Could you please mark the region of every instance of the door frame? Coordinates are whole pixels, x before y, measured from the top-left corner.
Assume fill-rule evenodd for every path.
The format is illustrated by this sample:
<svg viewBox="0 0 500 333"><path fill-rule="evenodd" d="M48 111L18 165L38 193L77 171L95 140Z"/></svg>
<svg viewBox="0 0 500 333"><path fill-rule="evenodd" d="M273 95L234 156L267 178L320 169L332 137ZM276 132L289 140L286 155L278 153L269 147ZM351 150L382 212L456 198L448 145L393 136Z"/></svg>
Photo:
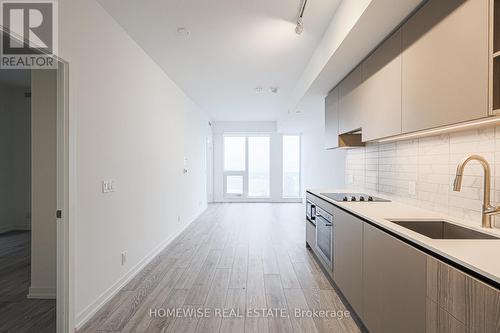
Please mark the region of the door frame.
<svg viewBox="0 0 500 333"><path fill-rule="evenodd" d="M74 331L74 296L72 291L73 283L74 252L72 246L74 244L72 234L74 228L70 222L74 220L71 217L74 212L70 207L70 171L75 169L73 163L70 170L70 131L69 100L69 63L57 57L55 59L59 62L57 72L57 210L62 212L61 216L57 220L57 254L56 317L57 333L70 332ZM71 141L74 142L74 137Z"/></svg>
<svg viewBox="0 0 500 333"><path fill-rule="evenodd" d="M50 55L58 62L57 75L57 149L57 209L62 212L61 218L57 217L57 212L53 212L57 222L56 247L57 251L56 266L56 333L66 333L73 332L75 328L74 303L74 241L74 228L72 222L74 218L74 209L69 208L74 206L75 190L74 185L70 183L70 179L75 179L75 143L76 139L74 130L69 128L74 126L70 120L69 95L69 63L56 55ZM11 32L0 24L0 37L6 34L22 43L24 42L21 37ZM46 53L42 49L40 53Z"/></svg>

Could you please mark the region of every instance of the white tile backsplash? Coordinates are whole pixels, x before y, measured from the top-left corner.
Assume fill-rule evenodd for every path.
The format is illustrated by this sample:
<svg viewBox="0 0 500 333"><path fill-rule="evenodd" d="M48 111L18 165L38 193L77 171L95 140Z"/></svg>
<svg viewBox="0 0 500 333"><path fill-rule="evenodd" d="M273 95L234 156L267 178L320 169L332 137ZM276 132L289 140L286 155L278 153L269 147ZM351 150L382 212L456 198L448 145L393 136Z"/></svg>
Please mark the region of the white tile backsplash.
<svg viewBox="0 0 500 333"><path fill-rule="evenodd" d="M424 138L400 141L391 143L370 143L365 147L348 150L346 157L346 179L352 179L352 183L346 182L352 190L376 192L392 199L460 218L470 220L479 225L481 220L481 214L483 179L483 171L478 162L472 162L467 165L464 173L463 184L461 192L454 192L452 188L457 164L464 158L473 153L481 155L489 161L492 169L492 175L491 182L492 186L491 197L494 204L500 205L500 125L499 127L459 132ZM416 194L411 196L409 190L410 182L416 182ZM500 228L500 217L496 217L496 227Z"/></svg>

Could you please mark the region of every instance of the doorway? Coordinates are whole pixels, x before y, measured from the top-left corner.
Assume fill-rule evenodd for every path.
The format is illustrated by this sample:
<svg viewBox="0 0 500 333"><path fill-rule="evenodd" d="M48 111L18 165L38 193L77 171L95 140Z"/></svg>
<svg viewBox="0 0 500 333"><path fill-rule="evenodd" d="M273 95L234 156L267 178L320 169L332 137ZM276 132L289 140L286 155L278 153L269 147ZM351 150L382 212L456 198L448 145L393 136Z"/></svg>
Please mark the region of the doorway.
<svg viewBox="0 0 500 333"><path fill-rule="evenodd" d="M60 62L57 70L36 70L0 69L0 175L0 332L66 332L70 326L71 312L69 287L69 258L70 254L68 219L62 212L68 212L69 185L68 181L69 169L69 131L67 99L67 64Z"/></svg>
<svg viewBox="0 0 500 333"><path fill-rule="evenodd" d="M0 273L0 315L3 319L0 323L0 331L27 332L34 331L55 332L57 325L56 317L57 307L57 246L58 168L58 70L0 70L0 107L1 127L0 150L3 157L0 166L0 194L2 198L0 205L0 258L2 269Z"/></svg>

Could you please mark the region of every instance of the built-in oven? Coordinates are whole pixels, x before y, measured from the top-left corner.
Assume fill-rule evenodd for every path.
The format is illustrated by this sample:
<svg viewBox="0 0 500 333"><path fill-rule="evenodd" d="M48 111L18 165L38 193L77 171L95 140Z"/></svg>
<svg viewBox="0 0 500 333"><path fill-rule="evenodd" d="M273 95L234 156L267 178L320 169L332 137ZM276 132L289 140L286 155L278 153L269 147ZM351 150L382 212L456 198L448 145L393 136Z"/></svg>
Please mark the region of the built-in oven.
<svg viewBox="0 0 500 333"><path fill-rule="evenodd" d="M316 248L318 253L327 264L328 264L329 268L332 268L333 247L332 241L333 233L333 225L334 219L332 215L320 207L316 207L315 221L316 223Z"/></svg>
<svg viewBox="0 0 500 333"><path fill-rule="evenodd" d="M311 223L315 225L316 210L316 206L312 201L308 200L306 202L306 214L307 218Z"/></svg>

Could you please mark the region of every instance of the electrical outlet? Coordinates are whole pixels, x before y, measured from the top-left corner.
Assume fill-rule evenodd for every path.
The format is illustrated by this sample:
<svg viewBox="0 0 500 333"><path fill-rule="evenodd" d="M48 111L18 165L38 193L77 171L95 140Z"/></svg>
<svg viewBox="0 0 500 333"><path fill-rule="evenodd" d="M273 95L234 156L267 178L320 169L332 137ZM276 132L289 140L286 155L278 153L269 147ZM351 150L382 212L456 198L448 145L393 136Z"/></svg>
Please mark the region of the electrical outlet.
<svg viewBox="0 0 500 333"><path fill-rule="evenodd" d="M121 265L124 266L126 264L127 260L127 253L125 250L123 253L122 251L121 258Z"/></svg>
<svg viewBox="0 0 500 333"><path fill-rule="evenodd" d="M409 195L416 195L416 182L414 181L409 181L409 185L408 190Z"/></svg>

